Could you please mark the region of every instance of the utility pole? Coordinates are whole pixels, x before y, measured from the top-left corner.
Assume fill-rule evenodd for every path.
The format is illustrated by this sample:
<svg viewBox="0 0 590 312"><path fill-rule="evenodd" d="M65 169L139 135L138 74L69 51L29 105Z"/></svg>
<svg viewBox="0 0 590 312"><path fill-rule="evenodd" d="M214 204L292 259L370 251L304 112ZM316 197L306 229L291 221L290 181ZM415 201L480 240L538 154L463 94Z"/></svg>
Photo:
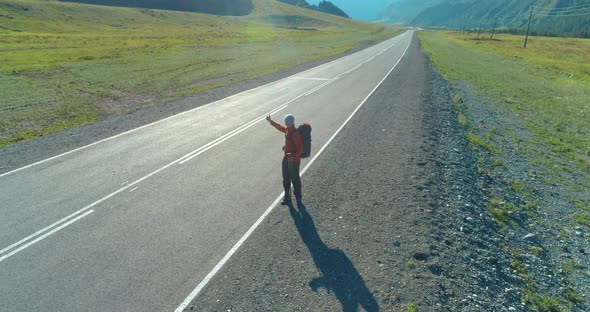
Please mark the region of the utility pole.
<svg viewBox="0 0 590 312"><path fill-rule="evenodd" d="M529 35L530 28L533 12L534 7L534 3L531 3L531 8L529 18L526 35L523 48L526 48L527 46L528 39Z"/></svg>
<svg viewBox="0 0 590 312"><path fill-rule="evenodd" d="M494 23L494 25L492 29L490 40L493 40L493 38L497 24L497 19Z"/></svg>
<svg viewBox="0 0 590 312"><path fill-rule="evenodd" d="M483 17L480 21L480 23L478 29L477 38L479 39L480 37L481 29L483 21Z"/></svg>

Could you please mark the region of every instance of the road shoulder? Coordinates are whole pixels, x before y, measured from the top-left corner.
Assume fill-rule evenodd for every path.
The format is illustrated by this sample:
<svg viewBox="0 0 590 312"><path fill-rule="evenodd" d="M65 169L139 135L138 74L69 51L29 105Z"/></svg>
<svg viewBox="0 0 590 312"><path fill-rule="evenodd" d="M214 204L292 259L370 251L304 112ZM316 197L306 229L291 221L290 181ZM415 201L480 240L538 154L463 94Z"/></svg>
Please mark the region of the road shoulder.
<svg viewBox="0 0 590 312"><path fill-rule="evenodd" d="M419 42L415 39L405 58L314 164L303 179L305 198L303 207L277 207L189 307L201 311L251 311L255 310L314 311L356 311L360 308L370 311L397 311L412 305L430 310L440 309L449 296L448 288L452 287L452 278L444 275L445 265L450 250L461 247L461 241L454 247L448 247L443 237L449 232L460 232L458 228L449 228L449 224L457 217L452 210L440 206L449 185L441 177L446 162L437 157L441 150L458 149L447 145L449 138L458 135L448 130L456 124L449 103L448 87L442 81L434 79L427 58L422 54ZM467 145L455 144L459 148L469 150Z"/></svg>

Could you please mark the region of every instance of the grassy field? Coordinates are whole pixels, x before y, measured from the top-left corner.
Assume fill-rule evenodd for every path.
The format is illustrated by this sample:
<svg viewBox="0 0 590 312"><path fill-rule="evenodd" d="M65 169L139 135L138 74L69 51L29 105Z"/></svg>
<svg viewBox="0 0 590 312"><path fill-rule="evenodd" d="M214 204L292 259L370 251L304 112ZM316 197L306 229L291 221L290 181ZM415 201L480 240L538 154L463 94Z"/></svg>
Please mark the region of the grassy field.
<svg viewBox="0 0 590 312"><path fill-rule="evenodd" d="M526 50L522 48L523 36L498 35L495 40L477 40L471 36L454 33L429 31L419 33L424 48L443 77L454 84L455 94L452 102L460 124L466 127L468 140L476 151L478 173L483 177L479 186L489 199L489 203L483 203L498 226L498 232L536 233L548 238L545 245L531 247L528 243L512 238L505 251L512 256L511 269L522 278L521 300L532 311L582 311L584 300L580 295L588 285L584 280L588 275L580 267L587 267L587 263L562 271L560 283L566 287L542 287L547 275L539 272L539 265L532 265L542 252L543 265L559 267L585 257L567 251L569 246L576 245L579 251L588 248L586 240L572 238L571 229L590 228L590 111L590 40L575 39L532 37ZM561 245L552 243L555 236L569 237ZM474 95L464 102L465 90Z"/></svg>
<svg viewBox="0 0 590 312"><path fill-rule="evenodd" d="M420 34L425 50L431 53L431 58L448 81L464 80L474 84L479 94L506 104L511 109L525 117L529 123L528 128L536 134L536 139L540 142L552 145L554 150L559 150L572 159L577 160L579 165L584 168L590 167L590 40L584 39L532 37L526 50L522 48L523 36L497 35L495 40L477 40L457 33L425 32Z"/></svg>
<svg viewBox="0 0 590 312"><path fill-rule="evenodd" d="M0 113L0 147L74 126L96 121L111 115L123 113L162 101L270 73L306 62L331 56L358 47L366 40L383 40L400 32L395 28L381 25L356 22L287 5L271 0L255 0L255 10L247 17L224 17L202 14L132 8L120 8L41 0L0 0ZM289 29L287 14L305 17L300 27L314 30Z"/></svg>

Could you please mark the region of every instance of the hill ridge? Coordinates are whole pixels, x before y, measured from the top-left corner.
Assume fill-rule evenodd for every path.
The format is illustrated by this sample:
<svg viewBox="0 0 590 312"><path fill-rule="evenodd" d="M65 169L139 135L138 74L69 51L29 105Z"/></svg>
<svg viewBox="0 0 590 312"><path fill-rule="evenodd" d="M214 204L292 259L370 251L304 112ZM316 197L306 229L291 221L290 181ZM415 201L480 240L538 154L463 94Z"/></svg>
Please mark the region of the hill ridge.
<svg viewBox="0 0 590 312"><path fill-rule="evenodd" d="M381 14L380 18L391 23L423 27L433 27L461 29L466 28L490 28L497 27L511 30L513 32L523 31L527 26L531 2L518 0L490 0L486 1L468 0L402 0L392 4ZM546 35L571 35L579 37L590 37L590 0L537 0L535 4L535 13L532 18L531 27L533 34Z"/></svg>

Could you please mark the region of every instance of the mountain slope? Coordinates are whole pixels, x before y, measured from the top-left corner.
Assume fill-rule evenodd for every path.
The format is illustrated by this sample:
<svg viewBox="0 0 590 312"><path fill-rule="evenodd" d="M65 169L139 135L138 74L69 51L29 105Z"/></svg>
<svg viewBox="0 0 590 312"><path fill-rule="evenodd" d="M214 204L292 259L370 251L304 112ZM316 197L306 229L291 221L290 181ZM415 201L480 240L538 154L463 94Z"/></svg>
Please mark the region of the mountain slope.
<svg viewBox="0 0 590 312"><path fill-rule="evenodd" d="M403 0L393 4L381 16L389 22L422 27L475 28L480 25L484 28L491 28L495 26L504 28L525 29L527 25L530 9L530 2L519 0L489 0L485 1L471 0ZM535 13L532 20L531 27L532 33L543 34L561 34L565 33L585 37L590 36L590 0L537 0L535 4Z"/></svg>
<svg viewBox="0 0 590 312"><path fill-rule="evenodd" d="M344 11L352 18L358 20L368 21L372 21L376 20L380 12L384 10L390 3L391 5L392 0L372 0L368 1L350 0L332 0L330 1L336 5ZM317 4L320 0L308 0L309 3L313 4Z"/></svg>
<svg viewBox="0 0 590 312"><path fill-rule="evenodd" d="M240 16L249 14L253 8L253 4L252 0L193 0L189 1L183 0L59 0L67 2L76 2L88 4L125 7L130 7L167 10L195 12L223 15L233 15Z"/></svg>
<svg viewBox="0 0 590 312"><path fill-rule="evenodd" d="M338 16L342 17L349 18L348 14L347 14L341 9L329 1L321 1L317 4L310 4L305 0L277 0L287 4L317 11Z"/></svg>
<svg viewBox="0 0 590 312"><path fill-rule="evenodd" d="M428 8L441 3L445 0L399 0L392 3L381 12L378 17L382 21L394 24L405 25L409 24L419 13Z"/></svg>
<svg viewBox="0 0 590 312"><path fill-rule="evenodd" d="M151 106L180 96L192 94L261 76L304 63L332 56L364 45L369 41L377 41L389 38L399 31L393 27L359 22L270 0L252 0L253 10L246 16L222 16L209 14L142 8L96 5L46 0L0 0L0 147L142 108ZM290 20L293 16L298 22L297 27L291 27Z"/></svg>

